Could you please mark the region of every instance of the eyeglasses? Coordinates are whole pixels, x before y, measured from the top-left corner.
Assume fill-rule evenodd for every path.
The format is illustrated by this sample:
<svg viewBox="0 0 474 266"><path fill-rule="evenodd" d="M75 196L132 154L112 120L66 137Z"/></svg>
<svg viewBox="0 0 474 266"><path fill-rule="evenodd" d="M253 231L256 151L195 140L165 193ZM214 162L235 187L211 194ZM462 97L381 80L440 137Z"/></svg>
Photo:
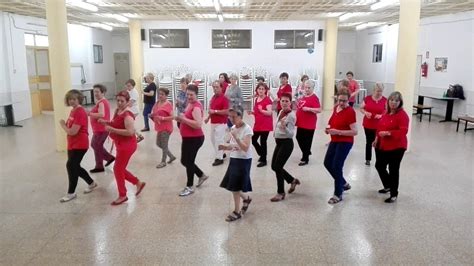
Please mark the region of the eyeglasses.
<svg viewBox="0 0 474 266"><path fill-rule="evenodd" d="M348 100L345 100L339 99L336 101L343 103L348 102Z"/></svg>
<svg viewBox="0 0 474 266"><path fill-rule="evenodd" d="M291 102L288 100L280 100L280 102Z"/></svg>

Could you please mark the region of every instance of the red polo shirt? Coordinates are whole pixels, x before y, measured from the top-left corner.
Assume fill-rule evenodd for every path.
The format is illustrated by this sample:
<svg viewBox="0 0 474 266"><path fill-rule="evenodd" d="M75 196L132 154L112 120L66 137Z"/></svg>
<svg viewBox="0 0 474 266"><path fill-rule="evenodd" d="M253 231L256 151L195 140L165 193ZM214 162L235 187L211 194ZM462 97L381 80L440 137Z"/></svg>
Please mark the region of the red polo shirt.
<svg viewBox="0 0 474 266"><path fill-rule="evenodd" d="M229 103L228 99L225 95L221 93L221 94L213 96L210 102L210 107L208 107L212 110L222 110L229 109ZM211 114L210 116L210 120L212 124L223 124L227 123L227 115L217 114Z"/></svg>

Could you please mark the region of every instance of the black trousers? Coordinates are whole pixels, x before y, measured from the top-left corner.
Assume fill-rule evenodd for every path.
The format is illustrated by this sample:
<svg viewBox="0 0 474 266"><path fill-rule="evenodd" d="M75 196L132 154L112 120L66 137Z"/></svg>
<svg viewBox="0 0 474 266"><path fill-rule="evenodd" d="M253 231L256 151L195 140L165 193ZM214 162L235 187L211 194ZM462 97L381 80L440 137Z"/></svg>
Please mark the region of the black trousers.
<svg viewBox="0 0 474 266"><path fill-rule="evenodd" d="M267 160L267 140L270 132L266 131L258 132L256 131L252 137L252 143L255 148L256 151L260 158L259 161L266 162ZM259 144L258 139L260 139L260 143Z"/></svg>
<svg viewBox="0 0 474 266"><path fill-rule="evenodd" d="M78 150L74 149L75 150L68 150L67 155L68 153L68 159L66 165L69 181L68 193L71 194L75 193L75 189L76 189L79 177L81 177L89 186L94 182L86 170L82 168L80 164L83 158L87 151L87 149L82 150Z"/></svg>
<svg viewBox="0 0 474 266"><path fill-rule="evenodd" d="M284 168L284 166L288 160L294 148L294 144L292 139L275 139L276 143L276 146L273 154L271 167L274 172L275 170L277 181L277 193L281 194L285 194L284 185L284 180L288 183L292 183L294 179Z"/></svg>
<svg viewBox="0 0 474 266"><path fill-rule="evenodd" d="M399 171L401 162L405 152L405 149L398 149L389 151L385 151L377 149L375 150L376 156L376 162L375 167L381 179L384 188L390 188L391 197L395 197L398 195L399 179ZM386 170L388 165L388 171Z"/></svg>
<svg viewBox="0 0 474 266"><path fill-rule="evenodd" d="M374 141L376 137L376 129L372 129L364 128L366 139L365 159L365 160L370 161L371 161L372 157L372 144Z"/></svg>
<svg viewBox="0 0 474 266"><path fill-rule="evenodd" d="M187 181L187 185L185 186L192 187L193 185L194 177L195 173L198 177L203 177L203 173L199 167L195 163L195 161L198 151L204 142L204 136L198 137L182 137L181 156L181 164L186 167Z"/></svg>
<svg viewBox="0 0 474 266"><path fill-rule="evenodd" d="M300 128L298 126L296 134L296 139L300 148L302 153L302 157L301 161L308 162L309 160L309 155L311 155L311 148L314 134L315 130L310 129L306 129Z"/></svg>

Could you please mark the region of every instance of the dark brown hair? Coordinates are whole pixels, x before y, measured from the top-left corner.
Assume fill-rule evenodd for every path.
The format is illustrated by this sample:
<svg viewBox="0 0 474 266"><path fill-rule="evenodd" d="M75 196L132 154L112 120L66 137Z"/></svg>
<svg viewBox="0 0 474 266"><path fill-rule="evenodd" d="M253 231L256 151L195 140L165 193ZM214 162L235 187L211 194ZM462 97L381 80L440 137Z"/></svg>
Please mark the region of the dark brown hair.
<svg viewBox="0 0 474 266"><path fill-rule="evenodd" d="M301 78L301 82L305 81L304 80L304 79L308 79L309 81L309 76L307 75L303 75Z"/></svg>
<svg viewBox="0 0 474 266"><path fill-rule="evenodd" d="M284 97L288 98L290 101L291 102L292 101L292 97L291 93L285 92L284 93L283 92L280 98L280 99Z"/></svg>
<svg viewBox="0 0 474 266"><path fill-rule="evenodd" d="M345 76L350 75L353 77L354 75L352 71L348 71L346 74L347 75Z"/></svg>
<svg viewBox="0 0 474 266"><path fill-rule="evenodd" d="M284 72L282 72L279 77L280 78L286 77L288 80L289 76L288 73Z"/></svg>
<svg viewBox="0 0 474 266"><path fill-rule="evenodd" d="M336 95L338 96L342 95L346 95L349 99L351 94L349 90L350 89L345 88L341 88L339 89L338 90Z"/></svg>
<svg viewBox="0 0 474 266"><path fill-rule="evenodd" d="M158 88L159 92L163 92L167 97L169 94L169 90L166 88L159 88L159 90Z"/></svg>
<svg viewBox="0 0 474 266"><path fill-rule="evenodd" d="M132 79L128 79L130 80L126 80L128 81L124 84L131 84L134 88L136 84L134 80Z"/></svg>
<svg viewBox="0 0 474 266"><path fill-rule="evenodd" d="M105 94L107 90L107 89L104 85L100 84L94 84L93 87L94 89L97 88L101 91L101 93Z"/></svg>
<svg viewBox="0 0 474 266"><path fill-rule="evenodd" d="M184 77L180 79L180 83L183 83L187 85L189 82L187 78L185 77Z"/></svg>
<svg viewBox="0 0 474 266"><path fill-rule="evenodd" d="M189 90L195 92L197 96L199 90L198 87L192 84L189 85L186 87L186 90Z"/></svg>
<svg viewBox="0 0 474 266"><path fill-rule="evenodd" d="M390 114L391 111L389 103L391 98L398 98L400 102L400 103L396 111L394 112L397 112L402 109L403 105L403 99L401 93L397 91L395 91L391 93L387 99L387 104L386 109L388 114Z"/></svg>
<svg viewBox="0 0 474 266"><path fill-rule="evenodd" d="M128 103L129 99L130 101L130 96L127 90L123 90L121 91L118 93L117 93L116 97L124 97Z"/></svg>
<svg viewBox="0 0 474 266"><path fill-rule="evenodd" d="M81 103L81 106L84 99L84 96L81 91L74 89L70 90L66 93L64 100L66 106L70 106L68 100L72 98L76 98L79 102L80 105Z"/></svg>
<svg viewBox="0 0 474 266"><path fill-rule="evenodd" d="M230 80L227 74L228 73L220 73L219 75L219 79L221 75L222 77L223 75L225 82L230 83Z"/></svg>

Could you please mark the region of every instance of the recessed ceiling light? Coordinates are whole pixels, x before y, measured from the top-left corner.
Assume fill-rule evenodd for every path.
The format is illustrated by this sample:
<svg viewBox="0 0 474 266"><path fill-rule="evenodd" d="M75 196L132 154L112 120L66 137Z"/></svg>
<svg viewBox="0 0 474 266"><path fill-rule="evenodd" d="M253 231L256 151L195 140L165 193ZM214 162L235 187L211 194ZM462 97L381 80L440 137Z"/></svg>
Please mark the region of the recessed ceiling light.
<svg viewBox="0 0 474 266"><path fill-rule="evenodd" d="M380 0L380 1L371 5L370 8L372 10L376 10L386 8L392 6L398 5L399 4L399 0Z"/></svg>

